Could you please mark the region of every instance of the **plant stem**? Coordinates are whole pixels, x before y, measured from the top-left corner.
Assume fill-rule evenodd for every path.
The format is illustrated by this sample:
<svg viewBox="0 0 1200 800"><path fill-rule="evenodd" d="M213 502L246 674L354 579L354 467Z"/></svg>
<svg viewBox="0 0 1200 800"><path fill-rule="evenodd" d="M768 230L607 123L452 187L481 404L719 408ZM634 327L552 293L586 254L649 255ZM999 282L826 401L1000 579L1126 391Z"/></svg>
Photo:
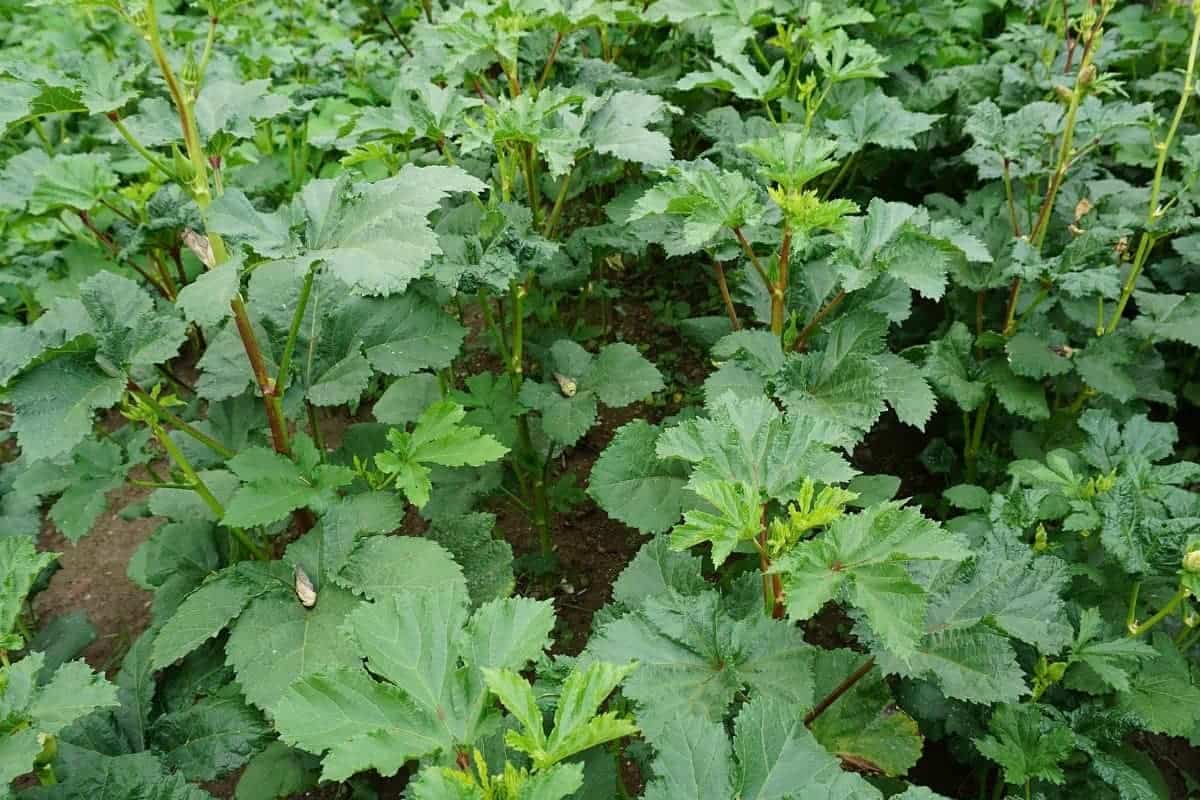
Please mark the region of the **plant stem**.
<svg viewBox="0 0 1200 800"><path fill-rule="evenodd" d="M314 444L319 454L321 462L324 463L325 459L325 452L324 439L319 422L319 413L317 407L310 402L306 400L305 405L310 428L310 434Z"/></svg>
<svg viewBox="0 0 1200 800"><path fill-rule="evenodd" d="M234 298L231 304L233 309L236 327L251 366L256 382L263 397L274 449L278 453L290 457L291 453L286 424L283 418L281 404L277 404L274 400L277 387L267 374L267 369L243 299L239 293Z"/></svg>
<svg viewBox="0 0 1200 800"><path fill-rule="evenodd" d="M822 196L822 199L828 199L839 185L857 159L859 152L855 152L846 159L836 174L833 180L826 189Z"/></svg>
<svg viewBox="0 0 1200 800"><path fill-rule="evenodd" d="M545 84L549 76L552 67L555 61L561 45L563 37L562 31L558 31L544 67L535 87L535 93L541 91Z"/></svg>
<svg viewBox="0 0 1200 800"><path fill-rule="evenodd" d="M1129 637L1136 638L1143 635L1172 613L1188 595L1187 589L1181 587L1161 609L1141 624L1136 624L1136 583L1130 610L1131 614L1127 621L1127 632Z"/></svg>
<svg viewBox="0 0 1200 800"><path fill-rule="evenodd" d="M1004 157L1002 175L1010 217L1010 221L1014 236L1018 238L1022 237L1021 227L1017 215L1011 178L1009 160Z"/></svg>
<svg viewBox="0 0 1200 800"><path fill-rule="evenodd" d="M793 346L794 350L801 351L805 348L807 340L817 327L846 297L846 292L841 290L815 314L813 318L799 333Z"/></svg>
<svg viewBox="0 0 1200 800"><path fill-rule="evenodd" d="M1035 222L1030 233L1030 242L1035 250L1040 253L1048 228L1055 200L1064 180L1071 161L1073 141L1079 107L1086 94L1087 85L1096 77L1092 61L1095 51L1092 45L1100 33L1109 6L1105 5L1091 30L1082 56L1069 103L1055 166ZM1011 284L1003 331L1004 336L1011 336L1015 329L1015 314L1021 286L1021 276L1015 276Z"/></svg>
<svg viewBox="0 0 1200 800"><path fill-rule="evenodd" d="M165 164L158 157L148 150L137 140L115 112L109 112L106 116L121 137L138 155L143 157L150 165L169 178L174 178L175 174L169 170Z"/></svg>
<svg viewBox="0 0 1200 800"><path fill-rule="evenodd" d="M282 391L286 390L294 351L300 329L311 294L316 272L315 267L310 266L306 273L297 302L297 306L289 327L289 331L274 383L277 403Z"/></svg>
<svg viewBox="0 0 1200 800"><path fill-rule="evenodd" d="M765 287L770 290L773 284L750 244L744 235L740 227L733 227L732 230L736 237L743 251L751 262L763 282Z"/></svg>
<svg viewBox="0 0 1200 800"><path fill-rule="evenodd" d="M184 475L192 490L196 492L218 520L224 517L224 508L197 473L179 448L161 426L154 426L153 431L156 438L172 460ZM240 528L230 527L229 529L236 540L244 546L257 560L266 560L266 554Z"/></svg>
<svg viewBox="0 0 1200 800"><path fill-rule="evenodd" d="M202 54L197 71L198 75L197 84L202 83L213 49L219 18L216 16L209 16L209 26Z"/></svg>
<svg viewBox="0 0 1200 800"><path fill-rule="evenodd" d="M527 192L532 214L532 223L534 228L540 228L541 208L540 188L537 183L534 153L532 143L523 152L523 158Z"/></svg>
<svg viewBox="0 0 1200 800"><path fill-rule="evenodd" d="M159 402L132 379L127 379L127 389L153 410L159 417L167 422L176 429L204 445L225 459L233 458L236 453L230 448L186 422L162 406Z"/></svg>
<svg viewBox="0 0 1200 800"><path fill-rule="evenodd" d="M810 727L814 721L847 692L872 669L875 664L875 657L870 657L826 696L805 716L804 721L806 727Z"/></svg>
<svg viewBox="0 0 1200 800"><path fill-rule="evenodd" d="M792 236L790 228L785 227L778 257L777 270L777 281L770 286L771 298L771 332L778 337L782 336L786 312L786 295L789 278L788 274Z"/></svg>
<svg viewBox="0 0 1200 800"><path fill-rule="evenodd" d="M713 266L715 275L723 302L732 325L733 330L740 330L741 326L729 290L723 266L720 261L713 258Z"/></svg>
<svg viewBox="0 0 1200 800"><path fill-rule="evenodd" d="M1195 80L1198 50L1200 50L1200 14L1196 14L1193 23L1187 66L1182 93L1165 140L1160 146L1151 189L1146 221L1146 229L1142 233L1133 266L1124 284L1120 298L1104 333L1111 334L1117 327L1155 239L1150 229L1159 215L1158 202L1166 163L1182 118L1192 94Z"/></svg>
<svg viewBox="0 0 1200 800"><path fill-rule="evenodd" d="M553 206L544 226L543 235L547 239L551 238L560 216L575 168L573 164L569 171L562 179Z"/></svg>
<svg viewBox="0 0 1200 800"><path fill-rule="evenodd" d="M146 35L154 58L162 74L179 117L187 151L194 173L191 183L193 195L203 215L211 201L211 195L208 184L207 167L191 105L178 82L163 47L157 20L156 0L146 0Z"/></svg>

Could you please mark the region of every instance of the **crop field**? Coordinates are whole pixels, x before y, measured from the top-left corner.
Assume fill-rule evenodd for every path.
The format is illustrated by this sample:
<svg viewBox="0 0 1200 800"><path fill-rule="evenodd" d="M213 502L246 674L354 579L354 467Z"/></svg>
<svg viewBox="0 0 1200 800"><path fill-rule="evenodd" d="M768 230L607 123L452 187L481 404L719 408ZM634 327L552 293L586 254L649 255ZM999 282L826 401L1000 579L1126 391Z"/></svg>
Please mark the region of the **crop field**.
<svg viewBox="0 0 1200 800"><path fill-rule="evenodd" d="M0 800L1185 800L1200 788L1200 0L0 0Z"/></svg>

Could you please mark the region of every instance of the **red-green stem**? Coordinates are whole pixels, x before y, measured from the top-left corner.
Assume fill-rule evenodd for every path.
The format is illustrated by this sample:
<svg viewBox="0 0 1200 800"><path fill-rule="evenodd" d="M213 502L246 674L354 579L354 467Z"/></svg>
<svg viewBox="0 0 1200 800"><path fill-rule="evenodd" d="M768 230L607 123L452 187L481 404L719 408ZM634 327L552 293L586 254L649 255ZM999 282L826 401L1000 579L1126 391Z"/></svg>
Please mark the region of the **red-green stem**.
<svg viewBox="0 0 1200 800"><path fill-rule="evenodd" d="M291 451L286 425L282 412L281 405L274 400L277 388L269 376L265 362L255 334L243 299L240 294L235 296L231 304L234 312L235 324L247 355L256 382L263 397L274 449L278 453L290 457Z"/></svg>
<svg viewBox="0 0 1200 800"><path fill-rule="evenodd" d="M539 92L544 86L549 76L552 67L555 62L563 37L563 31L557 33L543 70L536 84L536 91Z"/></svg>
<svg viewBox="0 0 1200 800"><path fill-rule="evenodd" d="M844 695L873 668L876 662L874 656L869 658L819 702L812 710L807 713L804 719L804 724L808 727L831 706Z"/></svg>
<svg viewBox="0 0 1200 800"><path fill-rule="evenodd" d="M807 340L825 318L844 301L847 292L840 291L816 313L810 322L800 331L793 346L795 350L802 351L806 346Z"/></svg>
<svg viewBox="0 0 1200 800"><path fill-rule="evenodd" d="M784 326L786 310L786 296L789 278L789 264L792 235L790 228L785 228L778 258L777 280L774 284L769 286L771 295L771 332L777 336L782 336Z"/></svg>
<svg viewBox="0 0 1200 800"><path fill-rule="evenodd" d="M741 326L731 296L728 286L724 269L720 261L714 259L713 262L714 271L720 293L732 326L733 330L740 330Z"/></svg>

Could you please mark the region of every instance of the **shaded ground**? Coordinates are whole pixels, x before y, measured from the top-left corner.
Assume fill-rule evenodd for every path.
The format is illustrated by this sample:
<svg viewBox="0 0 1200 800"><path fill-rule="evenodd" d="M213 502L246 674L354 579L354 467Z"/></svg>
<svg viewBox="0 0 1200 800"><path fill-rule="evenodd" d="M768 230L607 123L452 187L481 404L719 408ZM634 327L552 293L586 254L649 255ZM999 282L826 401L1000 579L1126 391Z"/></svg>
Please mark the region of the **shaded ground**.
<svg viewBox="0 0 1200 800"><path fill-rule="evenodd" d="M107 672L117 669L128 647L149 624L152 594L141 589L129 580L126 574L127 565L135 550L155 529L162 520L156 517L143 517L127 520L118 513L127 505L144 500L150 490L127 485L108 493L109 508L101 515L91 533L74 545L63 537L48 519L44 520L38 548L61 553L58 570L52 577L47 588L35 597L34 608L40 624L66 612L84 610L97 630L97 638L82 654L94 668Z"/></svg>

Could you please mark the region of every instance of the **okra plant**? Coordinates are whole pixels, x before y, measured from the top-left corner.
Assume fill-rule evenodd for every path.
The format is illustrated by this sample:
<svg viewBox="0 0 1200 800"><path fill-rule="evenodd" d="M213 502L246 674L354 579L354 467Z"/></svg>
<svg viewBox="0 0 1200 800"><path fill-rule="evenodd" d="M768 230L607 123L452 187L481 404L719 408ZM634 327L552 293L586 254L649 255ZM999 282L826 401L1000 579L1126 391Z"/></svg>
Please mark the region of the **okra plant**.
<svg viewBox="0 0 1200 800"><path fill-rule="evenodd" d="M0 481L0 784L30 798L274 800L319 788L333 796L500 800L1095 797L1140 800L1184 796L1197 781L1169 753L1200 742L1200 472L1195 408L1200 402L1200 124L1196 102L1200 4L1175 0L855 0L430 0L382 3L234 0L0 1ZM80 619L40 620L28 598L45 589L56 551L107 532L116 512L154 518L125 571L149 600L105 677L76 660Z"/></svg>

